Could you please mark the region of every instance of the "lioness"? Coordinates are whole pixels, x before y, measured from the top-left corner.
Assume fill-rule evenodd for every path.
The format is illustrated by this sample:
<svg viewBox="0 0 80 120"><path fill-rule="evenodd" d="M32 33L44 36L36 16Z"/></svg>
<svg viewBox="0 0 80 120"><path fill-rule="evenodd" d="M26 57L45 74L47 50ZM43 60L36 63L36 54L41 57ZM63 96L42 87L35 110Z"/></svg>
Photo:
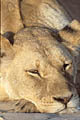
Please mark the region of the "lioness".
<svg viewBox="0 0 80 120"><path fill-rule="evenodd" d="M74 58L78 56L75 52L76 55L73 54L73 51L77 52L74 50L67 44L66 46L66 43L67 39L65 40L60 37L62 33L57 34L51 30L47 28L37 27L29 27L22 30L17 33L16 34L14 38L14 45L8 48L12 49L12 53L8 57L10 58L9 65L5 73L3 69L1 70L2 74L1 84L5 90L8 95L10 100L17 100L24 99L29 102L36 106L36 111L50 113L55 113L63 111L64 112L71 112L75 110L79 105L79 98L76 90L74 84L74 79L76 75L77 70L75 65L76 63ZM2 59L7 57L3 55ZM27 102L26 105L22 105L24 106L28 106ZM22 109L25 107L21 107ZM12 58L11 56L13 54ZM75 20L74 23L75 25ZM78 40L80 39L75 39ZM27 107L26 110L27 112Z"/></svg>

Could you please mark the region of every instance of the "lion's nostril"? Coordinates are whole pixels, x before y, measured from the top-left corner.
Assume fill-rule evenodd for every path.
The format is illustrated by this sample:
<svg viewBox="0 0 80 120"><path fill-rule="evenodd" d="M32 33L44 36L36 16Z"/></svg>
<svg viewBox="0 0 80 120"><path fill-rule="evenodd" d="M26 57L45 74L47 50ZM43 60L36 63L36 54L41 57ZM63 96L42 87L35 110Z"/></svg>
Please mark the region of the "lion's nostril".
<svg viewBox="0 0 80 120"><path fill-rule="evenodd" d="M69 102L73 95L66 97L61 98L63 97L59 97L57 98L58 97L53 97L53 99L64 104L67 104Z"/></svg>

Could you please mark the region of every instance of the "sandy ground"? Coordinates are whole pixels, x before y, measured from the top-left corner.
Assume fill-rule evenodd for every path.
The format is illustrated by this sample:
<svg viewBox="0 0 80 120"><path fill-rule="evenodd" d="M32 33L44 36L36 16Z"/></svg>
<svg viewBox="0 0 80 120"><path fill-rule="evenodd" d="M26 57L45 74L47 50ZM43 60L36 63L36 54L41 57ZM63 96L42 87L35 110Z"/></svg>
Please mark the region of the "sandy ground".
<svg viewBox="0 0 80 120"><path fill-rule="evenodd" d="M33 113L0 113L0 117L4 119L2 120L80 120L80 113L75 114L71 115L61 115L51 114L47 114ZM1 119L0 118L0 120L1 120Z"/></svg>

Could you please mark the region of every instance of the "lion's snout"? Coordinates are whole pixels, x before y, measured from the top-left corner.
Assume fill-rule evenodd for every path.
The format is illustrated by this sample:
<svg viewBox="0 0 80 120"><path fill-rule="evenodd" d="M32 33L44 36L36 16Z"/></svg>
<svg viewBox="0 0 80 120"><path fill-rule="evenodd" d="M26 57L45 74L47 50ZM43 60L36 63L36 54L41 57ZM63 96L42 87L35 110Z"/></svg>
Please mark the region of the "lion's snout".
<svg viewBox="0 0 80 120"><path fill-rule="evenodd" d="M51 104L55 101L65 105L67 105L67 104L71 99L73 96L72 92L71 94L70 94L66 96L65 97L65 93L64 96L58 96L60 97L54 96L49 97L51 96L47 97L49 96L46 97L43 97L41 102L44 104Z"/></svg>

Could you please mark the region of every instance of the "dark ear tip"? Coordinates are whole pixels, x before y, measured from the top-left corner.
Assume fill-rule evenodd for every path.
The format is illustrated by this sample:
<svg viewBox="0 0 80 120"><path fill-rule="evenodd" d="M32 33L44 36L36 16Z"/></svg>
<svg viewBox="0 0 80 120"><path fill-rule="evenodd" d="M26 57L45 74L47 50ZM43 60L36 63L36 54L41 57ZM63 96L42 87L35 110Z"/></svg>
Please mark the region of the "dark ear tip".
<svg viewBox="0 0 80 120"><path fill-rule="evenodd" d="M5 33L2 35L2 36L8 39L11 44L13 45L14 43L14 39L13 38L15 34L15 33L9 31Z"/></svg>

